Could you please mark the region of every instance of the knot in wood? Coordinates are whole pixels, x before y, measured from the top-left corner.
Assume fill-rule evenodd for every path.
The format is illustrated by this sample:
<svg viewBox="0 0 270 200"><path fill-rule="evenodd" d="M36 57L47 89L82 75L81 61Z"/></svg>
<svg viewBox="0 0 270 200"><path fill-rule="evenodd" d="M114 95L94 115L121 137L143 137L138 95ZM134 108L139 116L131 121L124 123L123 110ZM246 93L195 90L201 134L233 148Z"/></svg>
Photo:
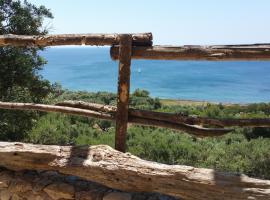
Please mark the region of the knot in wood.
<svg viewBox="0 0 270 200"><path fill-rule="evenodd" d="M94 153L92 156L92 161L94 162L98 162L102 160L103 159L103 155L100 153Z"/></svg>

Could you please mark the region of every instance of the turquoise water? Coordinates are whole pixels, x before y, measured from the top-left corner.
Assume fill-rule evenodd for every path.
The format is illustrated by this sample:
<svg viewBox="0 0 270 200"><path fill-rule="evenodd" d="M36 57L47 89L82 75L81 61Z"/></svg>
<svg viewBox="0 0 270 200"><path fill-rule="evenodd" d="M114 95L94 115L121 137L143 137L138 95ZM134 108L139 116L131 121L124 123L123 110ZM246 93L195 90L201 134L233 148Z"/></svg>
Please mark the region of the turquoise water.
<svg viewBox="0 0 270 200"><path fill-rule="evenodd" d="M184 61L164 61L142 60L133 60L131 71L131 91L137 88L145 89L151 92L151 96L165 98L195 100L204 100L218 102L233 102L237 103L260 102L270 102L270 62L259 61L235 62ZM109 54L109 48L49 48L40 54L46 58L48 62L41 73L44 77L52 82L57 82L61 83L63 87L73 90L101 91L116 92L117 84L117 62L111 60Z"/></svg>

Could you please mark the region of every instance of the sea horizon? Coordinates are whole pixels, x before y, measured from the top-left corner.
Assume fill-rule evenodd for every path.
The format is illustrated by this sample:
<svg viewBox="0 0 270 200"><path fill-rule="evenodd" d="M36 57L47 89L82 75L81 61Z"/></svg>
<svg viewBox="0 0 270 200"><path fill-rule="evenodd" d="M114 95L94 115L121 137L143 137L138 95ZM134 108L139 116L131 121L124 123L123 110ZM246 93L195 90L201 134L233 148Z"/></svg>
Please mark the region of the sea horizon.
<svg viewBox="0 0 270 200"><path fill-rule="evenodd" d="M270 62L266 61L172 61L150 60L132 60L131 71L131 92L138 88L146 90L150 92L150 96L165 99L169 99L191 101L202 101L220 103L239 103L244 104L249 103L270 102ZM50 47L39 53L49 62L44 67L40 74L46 79L53 83L58 82L66 89L73 91L83 91L94 92L103 91L116 93L117 89L117 78L118 62L111 60L109 53L109 47L90 47L73 46L71 47Z"/></svg>

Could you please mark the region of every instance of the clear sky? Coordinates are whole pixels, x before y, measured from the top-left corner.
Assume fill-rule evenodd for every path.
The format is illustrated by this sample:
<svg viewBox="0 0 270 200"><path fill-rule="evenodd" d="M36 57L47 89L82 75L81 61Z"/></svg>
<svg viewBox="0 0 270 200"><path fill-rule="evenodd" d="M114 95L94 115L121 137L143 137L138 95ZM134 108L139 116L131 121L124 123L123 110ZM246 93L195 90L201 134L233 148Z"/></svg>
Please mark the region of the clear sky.
<svg viewBox="0 0 270 200"><path fill-rule="evenodd" d="M270 42L270 0L28 0L38 5L44 5L51 10L54 15L54 19L49 22L52 34L65 33L113 33L152 32L154 36L154 44L174 45L193 44L232 44Z"/></svg>

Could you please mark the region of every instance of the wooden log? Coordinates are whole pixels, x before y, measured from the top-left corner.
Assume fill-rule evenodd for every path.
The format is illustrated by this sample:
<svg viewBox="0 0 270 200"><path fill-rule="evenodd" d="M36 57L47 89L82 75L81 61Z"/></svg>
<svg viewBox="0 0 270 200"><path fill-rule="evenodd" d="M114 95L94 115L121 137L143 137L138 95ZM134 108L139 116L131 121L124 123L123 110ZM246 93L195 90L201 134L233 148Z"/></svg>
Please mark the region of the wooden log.
<svg viewBox="0 0 270 200"><path fill-rule="evenodd" d="M10 46L8 45L17 46L48 46L71 45L97 45L95 46L114 45L119 44L119 34L69 34L51 35L41 36L15 35L9 34L7 35L0 35L0 46ZM152 33L142 33L140 34L132 34L132 45L137 46L152 46Z"/></svg>
<svg viewBox="0 0 270 200"><path fill-rule="evenodd" d="M212 137L221 136L233 131L233 129L225 128L206 128L194 125L191 125L183 123L175 123L166 121L151 119L135 117L130 117L129 120L129 122L146 126L150 126L159 127L168 128L176 130L180 130L195 136L200 137Z"/></svg>
<svg viewBox="0 0 270 200"><path fill-rule="evenodd" d="M112 115L105 113L88 110L84 109L69 107L60 106L50 105L41 104L27 103L0 102L0 108L4 109L19 110L34 110L46 112L58 112L68 114L83 116L92 117L109 120L113 120L114 118Z"/></svg>
<svg viewBox="0 0 270 200"><path fill-rule="evenodd" d="M132 59L142 59L165 60L270 60L270 44L255 44L253 45L242 45L208 46L195 46L189 45L177 47L171 46L164 46L142 47L132 47ZM117 46L113 46L110 51L111 57L114 61L115 60L119 59L118 55L118 51L119 47Z"/></svg>
<svg viewBox="0 0 270 200"><path fill-rule="evenodd" d="M193 116L188 116L177 113L170 113L151 111L129 108L129 118L141 118L152 119L166 122L177 123L182 123L190 125L206 125L222 127L230 127L234 126L245 127L270 127L270 118L251 118L243 119L213 118ZM100 111L109 113L114 114L116 110L115 106L96 104L80 101L66 101L55 104L57 105L77 108L88 109L96 111Z"/></svg>
<svg viewBox="0 0 270 200"><path fill-rule="evenodd" d="M86 109L77 108L58 105L60 106L46 105L42 104L22 103L0 102L0 108L4 109L19 110L35 110L47 112L56 112L69 114L82 116L89 117L93 117L101 119L110 120L115 121L115 113L109 113L103 112L104 110L97 111L98 109L96 108L92 110ZM201 137L214 136L220 136L232 131L232 129L209 128L204 128L185 124L179 123L180 124L175 123L171 123L164 121L155 120L143 118L136 117L132 117L128 119L131 123L149 126L154 126L158 127L171 128L180 131L184 131L190 134ZM93 106L94 104L90 105Z"/></svg>
<svg viewBox="0 0 270 200"><path fill-rule="evenodd" d="M115 148L120 151L125 152L126 140L127 129L128 119L129 96L130 84L130 72L131 58L132 36L130 35L125 34L120 36L119 58L118 77L118 85L117 100L116 123L115 147Z"/></svg>
<svg viewBox="0 0 270 200"><path fill-rule="evenodd" d="M100 112L100 111L103 112L111 113L115 114L117 110L117 108L116 106L108 105L101 104L88 102L80 101L74 101L66 100L68 101L59 102L54 105L60 106L71 107L85 109L92 110Z"/></svg>
<svg viewBox="0 0 270 200"><path fill-rule="evenodd" d="M143 125L167 128L171 128L175 130L179 130L184 131L190 134L201 137L214 136L220 136L232 131L232 129L204 128L191 125L211 125L223 127L237 126L242 127L270 127L270 118L254 119L218 119L210 118L194 117L179 115L180 114L158 112L141 110L129 108L129 117L128 121L131 123ZM57 112L88 117L93 117L101 119L111 120L115 121L116 108L115 106L73 101L65 101L67 102L58 103L56 106L52 105L37 104L27 103L20 103L0 102L0 108L4 109L25 110L35 110L47 112Z"/></svg>
<svg viewBox="0 0 270 200"><path fill-rule="evenodd" d="M200 124L216 126L223 127L231 127L235 126L242 127L270 127L270 118L248 118L246 119L242 118L238 119L220 118L221 119L216 118L212 118L192 116L180 116L182 123L193 124L199 125Z"/></svg>
<svg viewBox="0 0 270 200"><path fill-rule="evenodd" d="M21 143L0 142L0 165L13 170L54 170L64 174L72 175L99 183L109 187L126 191L145 192L156 192L173 196L188 200L207 200L212 199L235 200L244 200L248 199L261 200L265 200L270 198L270 181L251 178L244 175L235 175L227 173L218 172L211 169L197 168L179 165L167 165L143 160L128 153L122 153L113 149L107 145L73 147L71 146L55 146L37 145Z"/></svg>

